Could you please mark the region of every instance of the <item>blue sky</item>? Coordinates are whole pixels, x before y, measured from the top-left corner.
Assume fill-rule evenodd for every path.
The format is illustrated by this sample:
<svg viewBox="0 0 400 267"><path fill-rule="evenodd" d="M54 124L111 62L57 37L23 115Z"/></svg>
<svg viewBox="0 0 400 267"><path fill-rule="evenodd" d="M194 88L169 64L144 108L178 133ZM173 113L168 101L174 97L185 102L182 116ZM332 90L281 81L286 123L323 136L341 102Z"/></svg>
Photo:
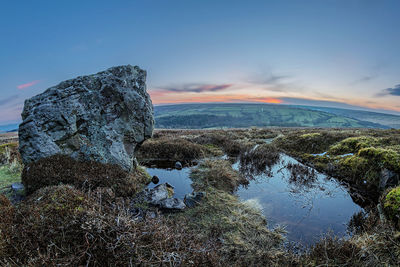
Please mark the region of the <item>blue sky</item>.
<svg viewBox="0 0 400 267"><path fill-rule="evenodd" d="M95 73L111 66L129 64L138 65L148 71L148 88L154 104L219 101L226 102L258 102L296 104L306 103L339 106L353 106L400 111L400 1L354 1L350 0L288 1L245 1L169 0L151 1L3 1L0 11L0 63L0 124L19 121L24 99L31 97L60 82L81 75Z"/></svg>

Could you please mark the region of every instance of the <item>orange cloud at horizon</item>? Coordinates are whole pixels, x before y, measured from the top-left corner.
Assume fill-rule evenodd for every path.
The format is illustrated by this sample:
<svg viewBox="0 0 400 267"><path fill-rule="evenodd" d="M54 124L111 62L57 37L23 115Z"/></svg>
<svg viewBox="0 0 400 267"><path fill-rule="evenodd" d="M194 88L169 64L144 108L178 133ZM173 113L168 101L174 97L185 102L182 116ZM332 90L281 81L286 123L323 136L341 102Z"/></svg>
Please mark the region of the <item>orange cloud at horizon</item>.
<svg viewBox="0 0 400 267"><path fill-rule="evenodd" d="M150 89L149 93L154 104L173 104L190 103L225 102L229 103L236 102L258 102L279 104L284 102L280 99L276 98L264 97L256 97L252 95L242 94L228 94L230 95L222 94L208 94L204 93L200 94L186 93L182 93L172 92L164 90L157 90L151 91Z"/></svg>
<svg viewBox="0 0 400 267"><path fill-rule="evenodd" d="M285 97L317 101L329 101L337 103L347 104L357 106L361 108L380 109L384 110L400 112L400 107L389 107L386 105L378 103L370 103L360 100L350 99L352 100L332 98L326 98L298 96L277 96L273 95L273 97L261 96L265 93L255 88L249 90L238 92L204 92L200 93L194 92L184 92L170 91L166 89L148 90L151 97L153 104L173 104L196 103L243 103L247 102L277 104L295 104L290 101L285 99Z"/></svg>
<svg viewBox="0 0 400 267"><path fill-rule="evenodd" d="M254 98L251 100L258 102L267 103L280 104L284 102L281 99L277 98Z"/></svg>

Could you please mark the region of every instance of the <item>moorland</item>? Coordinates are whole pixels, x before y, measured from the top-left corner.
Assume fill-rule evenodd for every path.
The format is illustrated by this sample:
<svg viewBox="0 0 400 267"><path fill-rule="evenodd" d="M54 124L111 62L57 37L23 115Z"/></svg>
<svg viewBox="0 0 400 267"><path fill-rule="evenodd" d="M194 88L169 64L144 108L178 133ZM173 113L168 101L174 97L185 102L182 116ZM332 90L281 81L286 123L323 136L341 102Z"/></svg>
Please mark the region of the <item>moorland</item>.
<svg viewBox="0 0 400 267"><path fill-rule="evenodd" d="M153 137L142 144L135 155L140 165L128 180L116 180L110 185L108 177L122 174L107 169L95 170L87 165L73 164L62 158L52 158L52 165L41 162L35 175L24 175L17 149L16 135L8 134L1 138L1 179L2 194L0 204L1 264L10 266L19 265L35 266L42 265L158 265L261 266L399 266L400 242L399 222L400 190L397 186L400 172L400 130L324 128L254 128L249 129L201 130L155 130ZM263 174L257 179L271 179L267 171L279 161L281 155L287 155L296 159L300 164L289 166L294 177L301 177L300 182L307 185L314 176L312 169L325 174L343 186L353 201L363 209L347 221L348 235L342 236L327 232L309 245L288 241L285 226L272 226L259 208L240 199L236 192L253 181L255 174ZM193 191L206 193L204 197L196 206L177 212L164 211L141 201L132 201L150 182L151 178L146 171L160 163L171 163L170 170L178 160L185 167L189 168ZM29 192L19 192L19 199L9 185L22 180ZM47 175L51 176L53 170L45 166L57 166L65 169L63 177L42 178ZM239 162L241 167L235 168L233 162Z"/></svg>

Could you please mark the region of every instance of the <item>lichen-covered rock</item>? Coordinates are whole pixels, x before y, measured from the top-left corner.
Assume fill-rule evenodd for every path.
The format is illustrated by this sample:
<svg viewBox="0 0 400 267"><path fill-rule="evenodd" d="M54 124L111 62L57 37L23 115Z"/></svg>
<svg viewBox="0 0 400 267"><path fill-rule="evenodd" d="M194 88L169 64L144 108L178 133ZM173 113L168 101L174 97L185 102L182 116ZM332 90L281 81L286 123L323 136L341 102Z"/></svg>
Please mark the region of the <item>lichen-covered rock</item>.
<svg viewBox="0 0 400 267"><path fill-rule="evenodd" d="M136 146L152 136L154 125L152 102L146 90L146 72L135 66L128 65L111 68L93 75L83 76L62 82L56 86L49 88L45 92L25 101L22 117L23 121L19 127L19 134L20 152L25 165L56 154L67 155L75 159L83 161L87 160L120 165L125 170L130 171L134 166L135 159L134 154Z"/></svg>

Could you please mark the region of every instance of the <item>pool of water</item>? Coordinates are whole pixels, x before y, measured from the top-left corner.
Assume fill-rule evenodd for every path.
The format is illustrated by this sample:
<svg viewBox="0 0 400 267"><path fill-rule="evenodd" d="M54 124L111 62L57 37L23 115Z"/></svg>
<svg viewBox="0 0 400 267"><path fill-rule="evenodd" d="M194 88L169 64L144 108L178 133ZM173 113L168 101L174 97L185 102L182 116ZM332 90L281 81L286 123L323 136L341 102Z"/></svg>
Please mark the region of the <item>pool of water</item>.
<svg viewBox="0 0 400 267"><path fill-rule="evenodd" d="M288 232L287 236L289 241L296 241L305 244L310 244L323 234L330 231L337 235L342 236L346 235L347 225L353 214L362 210L361 207L355 204L344 186L340 184L335 180L317 172L314 178L305 181L293 179L290 170L286 167L288 163L304 165L301 164L293 158L286 155L281 155L281 161L271 168L271 175L260 175L251 180L248 186L239 188L237 194L240 198L261 209L268 221L270 228L279 225L284 227ZM238 169L238 162L233 167Z"/></svg>
<svg viewBox="0 0 400 267"><path fill-rule="evenodd" d="M246 187L240 187L236 193L240 199L260 209L267 219L270 227L283 226L288 232L288 240L298 242L307 245L311 244L322 235L330 231L337 235L342 236L346 235L347 225L353 214L363 209L355 204L344 186L333 179L317 172L313 178L304 180L292 178L291 171L287 167L288 163L302 165L293 158L286 155L281 155L281 160L273 166L269 175L256 175ZM191 186L192 182L189 176L191 168L187 167L180 170L169 168L168 169L151 167L147 169L151 176L157 175L161 181L157 184L167 182L174 186L174 197L183 199L185 195L193 191ZM232 167L239 169L238 161ZM151 188L157 185L152 183L147 186Z"/></svg>
<svg viewBox="0 0 400 267"><path fill-rule="evenodd" d="M160 179L158 184L150 183L147 188L153 188L159 184L168 182L167 183L171 184L174 188L174 197L182 199L184 198L185 194L191 193L193 190L191 186L192 181L189 177L191 168L186 167L179 170L170 168L166 169L167 168L147 168L148 173L152 176L156 176Z"/></svg>

